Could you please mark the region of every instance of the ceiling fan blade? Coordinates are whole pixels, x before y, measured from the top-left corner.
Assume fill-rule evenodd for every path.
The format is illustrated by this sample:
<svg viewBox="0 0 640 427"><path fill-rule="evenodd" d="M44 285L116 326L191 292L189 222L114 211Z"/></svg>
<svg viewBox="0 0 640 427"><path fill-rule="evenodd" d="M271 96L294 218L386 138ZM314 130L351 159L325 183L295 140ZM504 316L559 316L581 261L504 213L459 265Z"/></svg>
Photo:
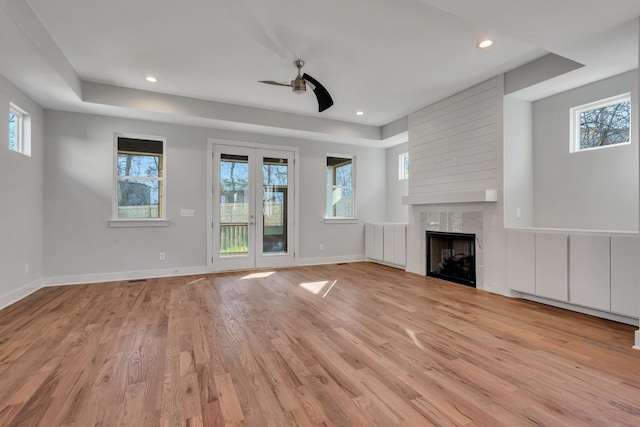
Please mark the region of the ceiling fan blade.
<svg viewBox="0 0 640 427"><path fill-rule="evenodd" d="M274 81L258 81L261 83L273 85L280 86L292 87L292 85Z"/></svg>
<svg viewBox="0 0 640 427"><path fill-rule="evenodd" d="M311 76L305 73L301 76L313 86L313 91L317 98L320 113L331 107L334 103L329 93L324 86Z"/></svg>

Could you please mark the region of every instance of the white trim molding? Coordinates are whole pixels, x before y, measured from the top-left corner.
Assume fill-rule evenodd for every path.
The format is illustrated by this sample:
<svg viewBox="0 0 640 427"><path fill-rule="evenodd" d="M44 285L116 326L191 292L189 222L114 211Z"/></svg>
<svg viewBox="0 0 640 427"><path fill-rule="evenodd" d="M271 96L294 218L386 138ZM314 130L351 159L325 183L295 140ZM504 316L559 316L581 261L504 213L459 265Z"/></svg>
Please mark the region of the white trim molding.
<svg viewBox="0 0 640 427"><path fill-rule="evenodd" d="M334 264L339 263L360 262L364 261L364 255L348 255L346 256L323 257L311 258L302 258L297 261L296 266L308 266L315 265Z"/></svg>
<svg viewBox="0 0 640 427"><path fill-rule="evenodd" d="M109 282L127 280L147 279L152 278L206 274L212 273L206 266L197 266L195 267L181 267L153 270L148 270L91 274L47 277L43 279L43 287L74 285Z"/></svg>
<svg viewBox="0 0 640 427"><path fill-rule="evenodd" d="M40 289L43 287L43 281L39 279L24 285L5 294L0 296L0 309L7 307L15 303Z"/></svg>

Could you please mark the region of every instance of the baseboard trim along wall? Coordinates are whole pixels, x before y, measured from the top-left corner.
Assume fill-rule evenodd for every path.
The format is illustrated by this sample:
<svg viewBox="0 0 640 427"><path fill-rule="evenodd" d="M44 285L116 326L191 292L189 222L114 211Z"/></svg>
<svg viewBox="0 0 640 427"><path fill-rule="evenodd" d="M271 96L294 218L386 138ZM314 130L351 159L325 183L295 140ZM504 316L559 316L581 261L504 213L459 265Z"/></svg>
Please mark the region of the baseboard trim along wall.
<svg viewBox="0 0 640 427"><path fill-rule="evenodd" d="M195 267L185 267L154 270L138 271L104 273L80 275L58 276L43 278L43 287L74 285L129 280L177 276L181 276L203 274L207 274L212 273L206 266L199 266Z"/></svg>
<svg viewBox="0 0 640 427"><path fill-rule="evenodd" d="M307 266L316 265L331 264L353 262L360 262L365 260L364 255L351 255L347 256L326 257L310 258L299 258L296 264L298 266Z"/></svg>
<svg viewBox="0 0 640 427"><path fill-rule="evenodd" d="M22 286L5 294L0 296L0 309L7 307L15 303L36 291L40 289L43 285L43 281L40 279L38 279Z"/></svg>
<svg viewBox="0 0 640 427"><path fill-rule="evenodd" d="M593 309L563 302L550 300L543 298L526 294L522 294L520 298L564 309L589 315L635 326L639 326L639 319ZM638 339L638 335L636 331L636 343Z"/></svg>

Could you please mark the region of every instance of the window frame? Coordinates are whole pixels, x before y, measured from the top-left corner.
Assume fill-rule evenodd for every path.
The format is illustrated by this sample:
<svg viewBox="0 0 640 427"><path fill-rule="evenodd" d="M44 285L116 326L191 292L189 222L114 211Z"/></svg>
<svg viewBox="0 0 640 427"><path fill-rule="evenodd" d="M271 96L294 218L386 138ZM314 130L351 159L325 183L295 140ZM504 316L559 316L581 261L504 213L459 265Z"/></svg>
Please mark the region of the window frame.
<svg viewBox="0 0 640 427"><path fill-rule="evenodd" d="M109 227L137 227L160 226L168 226L169 222L167 218L166 207L166 193L167 173L166 169L167 155L167 141L166 137L145 134L123 133L114 133L113 145L113 173L112 206L112 217L109 223ZM145 177L144 180L158 181L160 189L158 194L159 202L158 207L160 215L156 218L120 218L118 215L119 202L118 204L118 184L121 178L140 178L137 176L131 176L127 177L118 175L118 154L119 156L118 144L119 138L125 138L147 140L162 143L161 165L159 167L162 175L157 178L153 178Z"/></svg>
<svg viewBox="0 0 640 427"><path fill-rule="evenodd" d="M346 223L357 222L358 218L357 219L356 186L356 155L347 154L327 153L324 159L325 183L325 222ZM335 180L330 185L327 178L327 159L331 157L336 158L350 159L351 164L351 186L343 186L335 185ZM329 216L329 210L333 205L329 197L333 192L329 192L329 189L333 190L335 188L339 188L350 189L352 193L352 209L351 216Z"/></svg>
<svg viewBox="0 0 640 427"><path fill-rule="evenodd" d="M8 144L7 146L9 150L29 157L31 156L31 119L29 113L10 101L7 119L9 120L9 115L14 115L16 122L16 137L15 148L11 148Z"/></svg>
<svg viewBox="0 0 640 427"><path fill-rule="evenodd" d="M633 105L630 92L602 99L570 108L570 153L577 153L614 147L630 145L631 144L633 128L632 130ZM581 134L580 127L580 116L583 112L604 108L613 105L628 102L630 106L629 133L628 141L619 143L587 148L580 148L580 138Z"/></svg>
<svg viewBox="0 0 640 427"><path fill-rule="evenodd" d="M406 152L398 155L398 180L402 181L404 180L408 180L409 178L409 154L410 153ZM404 159L407 159L406 163ZM406 168L405 169L405 164L406 164Z"/></svg>

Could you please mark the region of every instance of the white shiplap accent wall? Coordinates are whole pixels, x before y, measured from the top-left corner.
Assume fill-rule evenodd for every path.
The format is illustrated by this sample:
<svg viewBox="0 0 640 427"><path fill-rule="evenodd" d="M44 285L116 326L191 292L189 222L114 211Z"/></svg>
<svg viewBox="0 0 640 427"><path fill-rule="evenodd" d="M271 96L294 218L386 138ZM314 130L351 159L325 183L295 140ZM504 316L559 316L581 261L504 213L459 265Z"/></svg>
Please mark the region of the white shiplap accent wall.
<svg viewBox="0 0 640 427"><path fill-rule="evenodd" d="M457 94L410 115L408 128L409 136L410 170L409 196L413 198L421 198L446 194L460 194L465 192L490 189L494 190L501 187L501 162L503 98L503 77L499 76Z"/></svg>

